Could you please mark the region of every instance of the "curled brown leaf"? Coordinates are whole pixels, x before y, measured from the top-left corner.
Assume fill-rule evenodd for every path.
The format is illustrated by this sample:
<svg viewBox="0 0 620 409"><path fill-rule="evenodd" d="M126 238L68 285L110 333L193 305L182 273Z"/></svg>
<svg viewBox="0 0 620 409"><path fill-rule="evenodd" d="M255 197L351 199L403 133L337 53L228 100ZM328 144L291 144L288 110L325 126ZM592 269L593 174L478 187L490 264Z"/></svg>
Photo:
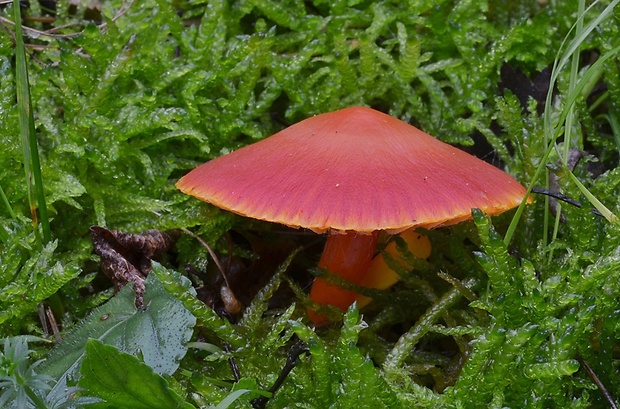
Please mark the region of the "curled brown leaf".
<svg viewBox="0 0 620 409"><path fill-rule="evenodd" d="M118 291L128 283L132 283L136 296L136 307L143 307L143 296L145 289L144 281L151 270L151 260L160 257L169 250L173 242L172 238L166 233L156 230L150 230L137 234L127 233L116 230L111 230L98 226L91 226L90 231L95 253L100 256L102 270L105 275L112 280L115 290Z"/></svg>

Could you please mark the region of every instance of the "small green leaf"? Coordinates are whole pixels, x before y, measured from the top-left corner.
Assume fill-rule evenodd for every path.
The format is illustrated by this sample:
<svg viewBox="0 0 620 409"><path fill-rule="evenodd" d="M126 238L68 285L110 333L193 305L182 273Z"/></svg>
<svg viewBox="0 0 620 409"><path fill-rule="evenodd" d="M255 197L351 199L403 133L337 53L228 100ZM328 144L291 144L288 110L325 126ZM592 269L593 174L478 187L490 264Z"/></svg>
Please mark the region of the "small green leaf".
<svg viewBox="0 0 620 409"><path fill-rule="evenodd" d="M144 295L145 309L137 310L135 306L135 296L130 288L126 287L104 305L95 309L75 330L65 337L64 341L53 351L41 370L56 379L63 379L76 376L76 370L84 356L84 348L88 339L96 339L107 344L112 345L124 352L134 355L140 355L146 364L159 374L171 374L175 372L181 359L187 353L187 344L192 334L195 318L185 309L181 303L166 292L155 275L151 273L146 281L146 291Z"/></svg>
<svg viewBox="0 0 620 409"><path fill-rule="evenodd" d="M100 398L104 401L89 407L98 408L164 409L175 408L194 408L194 406L188 403L171 388L163 377L153 372L152 368L133 356L122 352L112 346L107 345L97 340L92 339L86 342L85 355L81 369L82 376L78 384L84 390L84 394Z"/></svg>

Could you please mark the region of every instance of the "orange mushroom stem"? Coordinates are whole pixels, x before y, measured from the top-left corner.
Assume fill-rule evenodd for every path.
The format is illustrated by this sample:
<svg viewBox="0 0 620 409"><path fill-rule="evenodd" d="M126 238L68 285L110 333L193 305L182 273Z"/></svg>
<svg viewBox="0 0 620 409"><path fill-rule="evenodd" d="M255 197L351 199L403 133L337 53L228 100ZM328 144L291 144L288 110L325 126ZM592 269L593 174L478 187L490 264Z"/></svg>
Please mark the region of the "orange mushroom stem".
<svg viewBox="0 0 620 409"><path fill-rule="evenodd" d="M400 276L386 262L386 255L405 270L413 268L404 255L399 250L396 240L392 240L381 253L373 257L378 237L378 232L367 235L350 232L346 234L332 234L328 238L319 263L319 268L324 269L345 279L351 283L364 287L382 290L389 288L400 280ZM371 298L329 283L326 279L319 277L314 282L310 292L310 299L320 305L332 305L344 311L356 300L360 309L372 302ZM408 229L397 236L406 244L408 250L415 258L424 259L430 257L431 245L428 237ZM310 318L316 325L323 325L329 323L329 319L309 308L308 313Z"/></svg>
<svg viewBox="0 0 620 409"><path fill-rule="evenodd" d="M318 267L341 277L354 284L360 285L371 262L377 244L378 232L376 231L369 234L359 234L355 232L348 232L344 234L331 234L327 240ZM310 294L310 299L321 305L332 305L344 311L357 299L357 293L331 284L324 278L318 277L314 282ZM318 325L328 323L329 319L311 309L307 312L312 321Z"/></svg>
<svg viewBox="0 0 620 409"><path fill-rule="evenodd" d="M400 280L400 276L389 266L385 259L387 255L404 270L411 270L413 267L399 250L396 240L392 240L381 253L374 257L360 285L364 287L382 290L386 290ZM411 230L407 230L397 236L403 240L409 252L417 259L425 259L429 257L431 252L431 243L427 236L417 233ZM358 308L362 308L371 302L372 298L360 294L357 297Z"/></svg>

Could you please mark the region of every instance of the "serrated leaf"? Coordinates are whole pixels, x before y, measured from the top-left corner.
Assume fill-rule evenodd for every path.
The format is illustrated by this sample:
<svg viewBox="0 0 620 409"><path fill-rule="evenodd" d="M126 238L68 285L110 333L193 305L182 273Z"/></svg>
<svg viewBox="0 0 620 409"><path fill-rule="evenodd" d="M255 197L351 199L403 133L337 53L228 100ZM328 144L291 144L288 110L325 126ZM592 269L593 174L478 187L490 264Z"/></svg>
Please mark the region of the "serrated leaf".
<svg viewBox="0 0 620 409"><path fill-rule="evenodd" d="M78 375L76 370L84 356L85 346L88 339L95 339L117 348L122 351L136 356L140 355L156 374L171 374L175 372L181 359L187 351L187 343L191 337L195 319L181 303L166 292L155 275L151 274L146 281L146 291L144 295L145 309L137 310L134 303L135 295L130 288L126 287L105 304L97 308L72 332L64 340L51 354L42 367L42 372L60 380L56 390L66 381Z"/></svg>
<svg viewBox="0 0 620 409"><path fill-rule="evenodd" d="M151 367L145 364L134 356L120 351L112 346L107 345L97 340L92 339L86 342L85 354L81 369L82 376L78 385L84 389L82 393L102 399L103 401L90 406L94 408L137 409L143 408L147 409L194 408L194 406L184 401L182 397L169 387L167 380L155 373Z"/></svg>

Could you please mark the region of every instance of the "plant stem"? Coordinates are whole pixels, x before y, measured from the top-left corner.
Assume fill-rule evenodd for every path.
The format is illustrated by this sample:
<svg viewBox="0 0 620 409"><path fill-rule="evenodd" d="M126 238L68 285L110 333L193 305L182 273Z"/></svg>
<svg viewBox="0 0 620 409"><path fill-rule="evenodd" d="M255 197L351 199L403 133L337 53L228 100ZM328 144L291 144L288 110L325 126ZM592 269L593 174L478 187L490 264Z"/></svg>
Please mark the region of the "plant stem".
<svg viewBox="0 0 620 409"><path fill-rule="evenodd" d="M16 50L16 84L20 131L29 202L33 224L36 229L38 225L37 209L40 217L44 243L51 241L51 234L41 172L41 168L35 131L31 97L29 90L29 83L27 70L19 1L13 0L14 11Z"/></svg>
<svg viewBox="0 0 620 409"><path fill-rule="evenodd" d="M4 192L4 191L0 185L0 196L8 211L10 216L13 220L17 219L16 215L11 206L9 201Z"/></svg>

